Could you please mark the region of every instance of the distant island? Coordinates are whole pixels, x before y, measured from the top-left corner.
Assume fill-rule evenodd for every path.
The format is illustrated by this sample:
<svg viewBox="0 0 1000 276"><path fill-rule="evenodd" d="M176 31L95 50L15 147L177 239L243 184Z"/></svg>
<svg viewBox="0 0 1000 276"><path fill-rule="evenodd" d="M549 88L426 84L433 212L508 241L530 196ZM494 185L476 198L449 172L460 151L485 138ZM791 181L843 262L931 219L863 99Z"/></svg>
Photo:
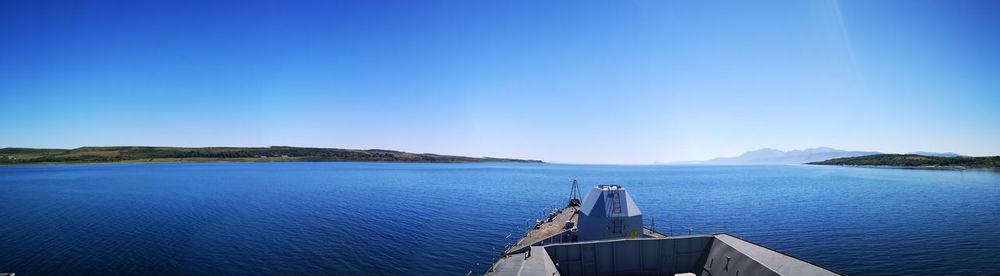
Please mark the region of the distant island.
<svg viewBox="0 0 1000 276"><path fill-rule="evenodd" d="M881 152L862 151L850 151L842 150L826 147L818 147L802 150L781 151L776 149L766 148L746 152L739 156L735 157L721 157L706 161L703 163L716 164L801 164L811 162L821 161L838 158L861 156L877 154L881 154Z"/></svg>
<svg viewBox="0 0 1000 276"><path fill-rule="evenodd" d="M951 152L913 152L905 154L892 154L870 151L853 151L843 150L826 147L818 147L809 149L784 151L770 148L764 148L746 152L736 157L722 157L698 163L709 164L801 164L824 165L865 166L900 167L919 168L1000 168L1000 157L996 156L990 157L970 157Z"/></svg>
<svg viewBox="0 0 1000 276"><path fill-rule="evenodd" d="M130 146L118 147L83 147L72 149L0 148L0 165L25 164L103 163L122 162L202 162L223 161L246 162L295 161L318 161L399 162L461 163L474 162L497 162L542 163L542 161L503 158L454 156L425 153L420 154L389 150L374 149L366 150L274 146L270 147L159 147Z"/></svg>
<svg viewBox="0 0 1000 276"><path fill-rule="evenodd" d="M961 156L946 157L944 156L929 156L914 154L878 154L874 155L831 159L829 160L806 163L814 165L834 165L857 166L880 166L903 167L932 168L1000 168L1000 156L975 157Z"/></svg>

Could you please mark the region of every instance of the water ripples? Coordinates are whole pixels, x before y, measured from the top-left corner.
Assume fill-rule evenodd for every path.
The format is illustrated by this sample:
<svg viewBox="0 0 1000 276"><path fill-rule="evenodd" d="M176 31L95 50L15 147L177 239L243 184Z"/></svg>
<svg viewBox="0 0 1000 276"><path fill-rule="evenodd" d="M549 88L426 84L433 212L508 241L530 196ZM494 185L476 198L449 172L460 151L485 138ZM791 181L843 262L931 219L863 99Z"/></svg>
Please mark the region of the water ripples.
<svg viewBox="0 0 1000 276"><path fill-rule="evenodd" d="M630 190L649 222L653 216L660 231L704 233L727 232L847 274L878 275L925 274L1000 274L992 258L1000 248L1000 173L989 171L922 171L803 166L596 166L536 164L380 164L358 163L208 163L204 164L170 164L0 167L0 222L0 247L8 254L0 255L0 270L33 275L84 275L117 274L169 275L263 274L420 275L462 274L486 270L507 241L516 240L535 218L564 203L571 179L579 179L584 188L599 183L620 183Z"/></svg>

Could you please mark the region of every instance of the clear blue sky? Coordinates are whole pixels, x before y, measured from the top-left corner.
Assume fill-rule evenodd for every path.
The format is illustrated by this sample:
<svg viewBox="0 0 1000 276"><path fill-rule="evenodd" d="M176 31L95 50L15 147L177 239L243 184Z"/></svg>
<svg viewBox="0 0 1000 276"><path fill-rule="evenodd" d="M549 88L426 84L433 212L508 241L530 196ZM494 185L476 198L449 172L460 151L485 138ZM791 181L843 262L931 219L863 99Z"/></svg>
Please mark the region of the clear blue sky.
<svg viewBox="0 0 1000 276"><path fill-rule="evenodd" d="M262 146L275 145L389 149L475 156L517 157L576 163L644 163L707 159L764 147L796 149L820 146L889 152L950 151L972 155L1000 155L1000 2L994 1L546 1L117 1L107 2L14 0L0 2L0 147L75 147L87 145Z"/></svg>

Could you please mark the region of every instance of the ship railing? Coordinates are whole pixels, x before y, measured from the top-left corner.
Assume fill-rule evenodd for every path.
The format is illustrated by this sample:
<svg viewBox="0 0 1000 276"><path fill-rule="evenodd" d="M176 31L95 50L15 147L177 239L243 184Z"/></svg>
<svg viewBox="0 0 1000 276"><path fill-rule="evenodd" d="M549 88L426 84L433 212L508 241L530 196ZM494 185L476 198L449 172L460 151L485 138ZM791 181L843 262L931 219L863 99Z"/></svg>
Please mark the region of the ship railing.
<svg viewBox="0 0 1000 276"><path fill-rule="evenodd" d="M530 224L533 219L525 219L523 233L518 239L519 240L528 236L533 229L537 228L542 224L553 219L557 215L562 208L556 207L547 207L540 210L539 219L534 219L535 224ZM505 237L504 245L502 250L498 255L494 246L492 254L493 258L499 259L487 270L487 274L492 272L497 267L507 261L506 255L508 251L519 245L516 241L510 239L515 236L511 233Z"/></svg>
<svg viewBox="0 0 1000 276"><path fill-rule="evenodd" d="M667 236L674 236L674 227L672 223L668 224L666 233L662 232L656 227L655 218L651 217L648 225L644 220L643 226L658 233L663 234ZM695 231L694 227L678 226L679 234L677 235L692 235Z"/></svg>

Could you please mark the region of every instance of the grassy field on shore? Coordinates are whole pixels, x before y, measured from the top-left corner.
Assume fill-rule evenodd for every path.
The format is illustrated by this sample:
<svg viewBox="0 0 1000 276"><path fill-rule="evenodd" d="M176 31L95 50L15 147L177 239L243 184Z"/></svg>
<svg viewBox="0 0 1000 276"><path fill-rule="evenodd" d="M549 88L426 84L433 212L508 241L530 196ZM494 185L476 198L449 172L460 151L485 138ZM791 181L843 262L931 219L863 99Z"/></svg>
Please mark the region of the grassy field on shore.
<svg viewBox="0 0 1000 276"><path fill-rule="evenodd" d="M541 161L503 158L454 156L423 153L412 153L380 149L364 150L325 148L281 147L211 147L199 148L177 147L85 147L70 149L0 148L0 165L27 164L99 163L125 162L129 163L148 162L210 162L219 161L242 162L321 161L397 162L420 162L443 163L481 162L512 162L541 163Z"/></svg>

